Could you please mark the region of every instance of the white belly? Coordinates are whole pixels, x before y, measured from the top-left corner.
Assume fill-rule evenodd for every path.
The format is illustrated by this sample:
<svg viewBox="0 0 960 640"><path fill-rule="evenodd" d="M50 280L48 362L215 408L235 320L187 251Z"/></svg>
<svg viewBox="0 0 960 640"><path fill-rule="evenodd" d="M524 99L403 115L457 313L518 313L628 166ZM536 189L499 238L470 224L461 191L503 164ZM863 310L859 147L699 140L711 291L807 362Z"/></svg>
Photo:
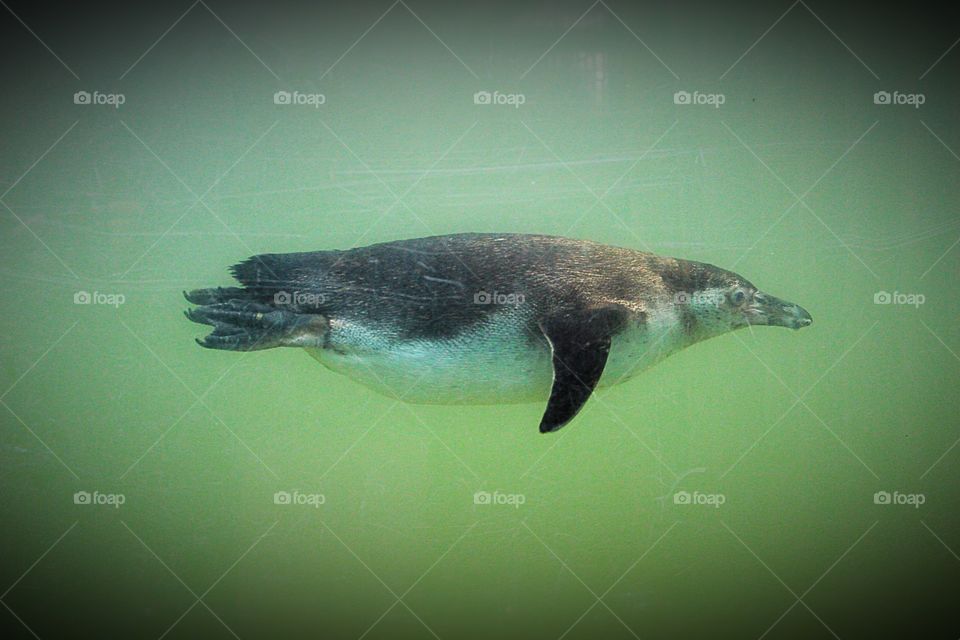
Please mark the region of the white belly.
<svg viewBox="0 0 960 640"><path fill-rule="evenodd" d="M494 319L455 339L438 341L413 340L395 341L363 327L331 320L331 349L307 348L308 352L325 366L385 395L413 403L436 404L495 404L545 401L549 396L553 375L549 343L544 339L534 342L520 334L519 323ZM610 356L599 386L610 386L627 380L679 348L672 327L678 326L673 318L649 318L644 330L627 331L613 338Z"/></svg>

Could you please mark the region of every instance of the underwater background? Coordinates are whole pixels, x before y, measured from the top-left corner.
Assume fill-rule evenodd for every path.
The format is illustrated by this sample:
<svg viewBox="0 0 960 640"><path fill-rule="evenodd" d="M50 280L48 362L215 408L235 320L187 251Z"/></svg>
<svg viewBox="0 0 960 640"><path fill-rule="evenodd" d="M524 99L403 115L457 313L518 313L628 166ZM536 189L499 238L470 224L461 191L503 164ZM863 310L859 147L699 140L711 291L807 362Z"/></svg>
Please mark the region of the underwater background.
<svg viewBox="0 0 960 640"><path fill-rule="evenodd" d="M837 6L811 1L726 5L717 3L537 2L305 4L198 2L43 6L19 1L2 3L4 99L0 116L0 285L3 301L0 340L0 621L7 637L252 638L667 638L703 636L758 638L951 637L960 634L955 604L960 567L960 393L958 39L957 16L922 4ZM546 233L586 239L716 264L810 310L815 322L801 333L763 327L726 335L684 350L625 384L598 393L575 421L555 435L536 432L543 404L464 407L406 405L326 370L300 349L241 353L203 351L193 342L204 330L184 319L182 290L231 282L226 267L256 253L341 249L396 239L467 231Z"/></svg>

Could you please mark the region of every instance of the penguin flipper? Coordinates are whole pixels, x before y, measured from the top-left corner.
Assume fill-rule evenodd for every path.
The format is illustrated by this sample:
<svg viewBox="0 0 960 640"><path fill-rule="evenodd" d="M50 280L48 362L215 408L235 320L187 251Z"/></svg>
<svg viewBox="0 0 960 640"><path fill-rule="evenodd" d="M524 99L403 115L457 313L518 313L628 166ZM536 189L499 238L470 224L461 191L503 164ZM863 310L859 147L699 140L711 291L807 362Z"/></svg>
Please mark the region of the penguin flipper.
<svg viewBox="0 0 960 640"><path fill-rule="evenodd" d="M576 416L590 396L602 375L610 350L612 338L628 321L629 310L619 304L609 304L556 313L543 319L538 325L549 342L552 350L553 382L550 397L539 427L541 433L557 431Z"/></svg>

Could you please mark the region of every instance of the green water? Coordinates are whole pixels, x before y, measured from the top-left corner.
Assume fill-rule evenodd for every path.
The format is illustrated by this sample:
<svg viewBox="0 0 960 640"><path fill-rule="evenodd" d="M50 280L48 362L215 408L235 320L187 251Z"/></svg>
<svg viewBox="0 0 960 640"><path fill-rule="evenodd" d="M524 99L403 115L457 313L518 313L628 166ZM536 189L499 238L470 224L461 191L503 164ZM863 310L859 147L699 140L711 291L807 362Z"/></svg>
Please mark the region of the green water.
<svg viewBox="0 0 960 640"><path fill-rule="evenodd" d="M917 80L955 40L929 17L846 13L798 4L740 59L790 5L728 11L708 5L670 9L614 4L590 4L434 6L416 3L337 8L220 6L195 6L149 50L188 7L48 16L11 6L70 70L10 16L3 52L26 62L8 76L3 129L0 277L4 302L0 383L3 627L23 637L470 638L872 637L918 633L956 637L960 621L949 619L960 574L957 473L960 469L958 270L957 50ZM342 248L401 238L467 231L537 232L576 237L714 263L810 310L815 324L799 332L760 327L693 346L624 385L599 393L573 423L555 435L536 433L543 406L442 407L399 404L326 370L300 350L282 349L245 354L200 350L192 340L203 331L183 318L181 289L230 283L226 267L254 253ZM72 103L80 90L124 94L122 107ZM923 106L873 104L879 90L926 96ZM676 91L723 94L722 106L673 103ZM324 95L325 104L273 104L277 90ZM523 94L523 105L473 103L477 91ZM879 291L923 295L923 305L873 303ZM122 496L122 506L73 503L82 491ZM893 492L924 504L874 504L877 491ZM316 504L275 504L275 492L295 492ZM513 504L476 504L479 491ZM92 304L73 303L80 291L99 294Z"/></svg>

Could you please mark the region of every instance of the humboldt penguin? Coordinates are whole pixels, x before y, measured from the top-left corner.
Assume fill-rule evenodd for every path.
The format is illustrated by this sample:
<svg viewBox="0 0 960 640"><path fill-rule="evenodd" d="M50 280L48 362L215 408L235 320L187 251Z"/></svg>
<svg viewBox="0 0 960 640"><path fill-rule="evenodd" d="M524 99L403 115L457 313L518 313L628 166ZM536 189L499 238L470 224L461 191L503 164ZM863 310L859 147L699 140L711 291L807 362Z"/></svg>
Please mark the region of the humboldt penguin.
<svg viewBox="0 0 960 640"><path fill-rule="evenodd" d="M799 329L813 322L809 313L799 306L765 293L738 274L708 264L563 237L520 234L468 233L395 241L344 250L256 255L230 268L240 286L197 289L183 294L195 306L185 313L190 320L214 327L212 333L197 341L202 347L246 352L283 346L304 348L322 364L377 391L407 402L437 404L492 404L547 401L539 431L554 432L573 419L596 388L622 383L674 352L700 341L751 325L771 325Z"/></svg>

